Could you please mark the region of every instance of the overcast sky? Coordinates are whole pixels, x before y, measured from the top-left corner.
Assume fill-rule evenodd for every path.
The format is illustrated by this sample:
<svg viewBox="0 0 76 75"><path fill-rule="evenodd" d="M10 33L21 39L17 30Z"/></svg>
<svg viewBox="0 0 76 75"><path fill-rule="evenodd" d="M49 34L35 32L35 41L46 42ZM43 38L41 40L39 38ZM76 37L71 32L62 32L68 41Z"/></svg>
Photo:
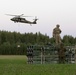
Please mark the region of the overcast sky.
<svg viewBox="0 0 76 75"><path fill-rule="evenodd" d="M62 31L61 36L63 37L65 35L71 35L75 37L76 37L76 0L0 0L0 30L13 31L22 32L20 33L30 32L28 33L33 32L33 33L40 32L43 34L46 34L51 37L52 36L52 32L53 28L57 25L55 24L60 24L60 27ZM28 24L18 23L14 23L14 22L10 20L13 16L8 16L4 14L8 14L17 15L24 14L25 16L37 16L39 20L38 19L37 24L31 26ZM32 20L36 17L32 17L28 18L26 17L27 21L28 20L34 21Z"/></svg>

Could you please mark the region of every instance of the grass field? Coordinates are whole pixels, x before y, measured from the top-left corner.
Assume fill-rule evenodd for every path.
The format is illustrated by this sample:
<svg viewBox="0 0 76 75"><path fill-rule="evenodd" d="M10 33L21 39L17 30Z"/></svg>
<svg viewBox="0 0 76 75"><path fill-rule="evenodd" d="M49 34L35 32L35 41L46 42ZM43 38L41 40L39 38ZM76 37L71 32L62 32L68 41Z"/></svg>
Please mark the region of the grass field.
<svg viewBox="0 0 76 75"><path fill-rule="evenodd" d="M39 64L27 64L27 61L26 58L27 60L26 56L18 56L14 55L16 56L10 55L11 56L7 55L2 56L1 54L0 59L0 75L76 75L76 64L41 64L43 65Z"/></svg>

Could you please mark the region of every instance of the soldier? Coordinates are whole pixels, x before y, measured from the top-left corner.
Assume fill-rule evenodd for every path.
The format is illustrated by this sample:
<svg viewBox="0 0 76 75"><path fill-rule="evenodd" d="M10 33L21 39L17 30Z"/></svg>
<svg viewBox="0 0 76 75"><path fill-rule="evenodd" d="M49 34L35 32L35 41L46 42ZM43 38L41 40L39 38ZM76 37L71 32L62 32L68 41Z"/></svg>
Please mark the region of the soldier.
<svg viewBox="0 0 76 75"><path fill-rule="evenodd" d="M61 39L60 35L61 31L59 27L61 26L57 24L55 28L53 30L53 36L55 39L57 45L61 43Z"/></svg>

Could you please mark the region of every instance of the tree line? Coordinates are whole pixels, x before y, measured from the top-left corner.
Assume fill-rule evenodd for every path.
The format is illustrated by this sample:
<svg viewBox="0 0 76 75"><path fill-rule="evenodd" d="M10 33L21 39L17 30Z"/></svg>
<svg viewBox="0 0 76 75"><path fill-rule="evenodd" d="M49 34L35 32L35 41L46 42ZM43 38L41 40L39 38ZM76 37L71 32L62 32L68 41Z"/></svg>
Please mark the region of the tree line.
<svg viewBox="0 0 76 75"><path fill-rule="evenodd" d="M52 36L50 39L49 35L48 37L46 33L45 35L40 33L41 32L35 33L35 34L31 32L32 33L26 33L22 34L18 32L12 32L4 31L0 31L0 54L3 55L25 55L26 54L26 50L28 45L45 45L49 43L54 44L55 44L55 40ZM65 46L70 45L75 45L76 43L76 37L74 38L73 36L69 35L64 35L62 41L63 42Z"/></svg>

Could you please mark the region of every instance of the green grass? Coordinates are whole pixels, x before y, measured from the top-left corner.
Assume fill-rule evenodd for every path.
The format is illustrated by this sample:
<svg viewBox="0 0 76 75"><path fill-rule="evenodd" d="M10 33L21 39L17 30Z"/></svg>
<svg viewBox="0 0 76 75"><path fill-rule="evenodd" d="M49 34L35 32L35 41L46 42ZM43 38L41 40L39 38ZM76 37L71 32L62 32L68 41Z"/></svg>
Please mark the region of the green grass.
<svg viewBox="0 0 76 75"><path fill-rule="evenodd" d="M76 64L41 64L43 65L39 64L27 64L26 58L27 60L26 56L0 56L0 75L76 75Z"/></svg>

